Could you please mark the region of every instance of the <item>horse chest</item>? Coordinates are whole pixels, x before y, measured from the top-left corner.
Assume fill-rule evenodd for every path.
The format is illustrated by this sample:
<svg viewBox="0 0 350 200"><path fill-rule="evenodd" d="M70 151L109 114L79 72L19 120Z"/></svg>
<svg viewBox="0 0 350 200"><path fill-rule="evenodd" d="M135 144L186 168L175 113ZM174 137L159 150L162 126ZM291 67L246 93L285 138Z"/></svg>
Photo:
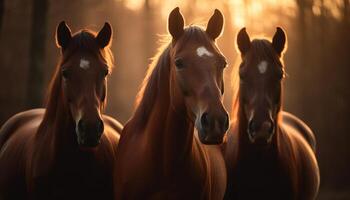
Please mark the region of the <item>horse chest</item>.
<svg viewBox="0 0 350 200"><path fill-rule="evenodd" d="M241 158L238 163L234 173L233 180L232 188L234 192L235 199L259 199L263 198L274 199L293 199L293 192L291 183L290 178L287 174L285 170L281 166L277 158L273 156L269 157L253 157L246 158Z"/></svg>
<svg viewBox="0 0 350 200"><path fill-rule="evenodd" d="M164 199L204 199L199 195L202 195L206 184L206 176L202 176L204 173L202 168L198 168L197 164L195 168L200 171L194 171L192 163L187 162L173 165L177 166L171 169L164 169L164 163L160 162L161 158L159 155L155 157L145 153L147 149L142 157L135 156L131 157L128 161L130 165L127 169L123 169L119 176L123 176L127 173L129 173L127 177L123 177L122 190L121 192L129 197L137 199L157 198ZM135 155L139 155L136 150Z"/></svg>
<svg viewBox="0 0 350 200"><path fill-rule="evenodd" d="M90 199L113 199L113 190L112 169L104 163L99 160L95 159L93 155L79 155L74 155L68 156L64 159L57 160L48 176L42 178L37 181L37 187L42 189L35 195L40 197L40 199Z"/></svg>

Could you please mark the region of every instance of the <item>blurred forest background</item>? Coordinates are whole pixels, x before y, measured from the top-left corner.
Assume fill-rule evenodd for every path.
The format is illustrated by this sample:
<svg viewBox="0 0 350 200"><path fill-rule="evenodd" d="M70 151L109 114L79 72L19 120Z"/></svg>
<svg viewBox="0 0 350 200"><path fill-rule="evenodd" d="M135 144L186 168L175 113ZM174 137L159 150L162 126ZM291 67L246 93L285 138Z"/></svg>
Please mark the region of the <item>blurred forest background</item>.
<svg viewBox="0 0 350 200"><path fill-rule="evenodd" d="M167 34L166 24L168 14L175 6L179 6L186 19L186 24L200 24L205 25L215 8L219 8L225 16L225 31L217 43L230 63L225 73L226 88L231 84L231 71L241 60L236 51L235 42L237 32L245 26L250 35L272 37L277 26L282 26L288 34L288 49L284 58L288 75L285 81L284 108L304 120L315 132L318 142L318 156L321 173L321 189L318 199L350 199L350 82L348 77L350 73L350 0L189 0L185 1L167 0L93 0L0 0L0 123L2 124L15 113L28 109L42 106L46 88L59 58L59 50L55 45L55 27L61 20L65 20L74 32L82 28L88 28L99 31L105 21L109 21L115 29L112 48L116 61L116 66L109 80L107 113L124 123L130 116L133 110L135 97L148 65L160 44L160 35ZM232 91L226 89L225 103L230 110Z"/></svg>

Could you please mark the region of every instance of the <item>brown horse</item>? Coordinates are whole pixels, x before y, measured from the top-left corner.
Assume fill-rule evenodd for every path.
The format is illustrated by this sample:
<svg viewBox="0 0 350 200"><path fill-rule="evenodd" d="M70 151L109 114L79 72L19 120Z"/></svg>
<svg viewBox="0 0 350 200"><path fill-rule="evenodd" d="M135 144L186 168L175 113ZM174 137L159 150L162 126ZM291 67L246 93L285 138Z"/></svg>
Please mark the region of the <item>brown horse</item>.
<svg viewBox="0 0 350 200"><path fill-rule="evenodd" d="M111 72L113 58L109 48L112 32L111 27L107 22L97 35L89 30L82 30L72 36L71 31L65 23L61 22L57 29L57 43L61 49L62 57L51 82L46 109L36 109L17 114L5 123L1 129L0 134L0 199L113 199L113 173L117 146L122 126L115 120L108 116L101 114L106 101L106 77Z"/></svg>
<svg viewBox="0 0 350 200"><path fill-rule="evenodd" d="M117 168L116 187L118 199L223 199L226 183L226 175L225 164L219 146L213 144L220 144L228 127L228 115L222 104L223 84L223 71L226 64L225 59L215 44L215 39L220 35L223 25L223 16L217 9L210 19L205 31L197 26L190 26L184 29L184 20L178 8L176 8L169 14L168 27L172 40L156 58L154 63L150 67L141 90L137 107L135 112L124 128L121 136L117 154ZM195 127L198 131L198 136L195 131Z"/></svg>
<svg viewBox="0 0 350 200"><path fill-rule="evenodd" d="M228 184L225 199L291 199L304 200L315 199L319 188L319 170L315 154L315 139L311 130L300 120L294 116L281 110L282 88L282 82L285 72L281 58L285 46L286 38L284 31L278 27L271 43L265 39L256 39L251 41L244 27L239 33L237 39L238 48L242 57L242 62L239 68L239 78L238 95L234 98L233 111L233 122L224 145L225 149L224 154L227 168Z"/></svg>

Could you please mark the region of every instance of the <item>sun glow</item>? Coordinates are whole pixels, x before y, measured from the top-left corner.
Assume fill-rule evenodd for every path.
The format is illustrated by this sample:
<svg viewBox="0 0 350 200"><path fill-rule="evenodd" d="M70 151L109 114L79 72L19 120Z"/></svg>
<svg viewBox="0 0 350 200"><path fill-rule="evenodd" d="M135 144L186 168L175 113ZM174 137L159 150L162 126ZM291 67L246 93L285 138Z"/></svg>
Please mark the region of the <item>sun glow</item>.
<svg viewBox="0 0 350 200"><path fill-rule="evenodd" d="M287 26L291 17L296 17L299 8L295 0L266 0L262 1L252 0L228 0L224 1L216 0L199 0L189 1L173 0L169 1L157 0L115 0L121 2L128 8L135 11L143 8L147 4L151 8L157 8L152 11L162 18L160 18L165 23L168 15L173 8L178 6L181 8L181 12L186 16L186 24L198 23L205 21L206 17L211 15L214 8L220 9L223 13L226 19L226 26L231 25L232 29L239 29L243 27L247 27L251 33L258 34L262 34L274 30L276 26ZM343 6L343 0L314 0L311 11L315 16L319 16L325 13L332 16L337 19L341 18L341 12L339 8Z"/></svg>
<svg viewBox="0 0 350 200"><path fill-rule="evenodd" d="M314 15L319 16L326 10L328 10L333 17L339 20L342 16L341 17L342 13L341 13L339 8L343 7L343 1L341 0L315 0L313 5L312 7L312 11Z"/></svg>
<svg viewBox="0 0 350 200"><path fill-rule="evenodd" d="M144 3L144 1L140 0L125 0L127 1L123 1L123 2L125 6L126 7L131 10L137 10L141 9Z"/></svg>
<svg viewBox="0 0 350 200"><path fill-rule="evenodd" d="M296 10L295 0L285 0L281 1L277 0L266 0L262 1L250 0L229 0L227 1L211 0L182 1L178 0L167 1L157 0L116 0L123 3L128 8L132 10L139 10L146 4L151 5L151 7L157 7L161 14L162 20L166 20L169 13L174 7L178 6L181 8L184 15L189 15L191 16L186 18L191 20L192 15L196 12L196 19L199 15L200 21L203 15L205 16L210 14L214 8L221 9L224 13L229 11L231 15L225 15L231 17L230 22L234 29L246 26L255 27L259 27L256 29L266 29L263 27L278 23L281 20L279 15L296 15L292 10ZM265 20L267 16L270 20Z"/></svg>

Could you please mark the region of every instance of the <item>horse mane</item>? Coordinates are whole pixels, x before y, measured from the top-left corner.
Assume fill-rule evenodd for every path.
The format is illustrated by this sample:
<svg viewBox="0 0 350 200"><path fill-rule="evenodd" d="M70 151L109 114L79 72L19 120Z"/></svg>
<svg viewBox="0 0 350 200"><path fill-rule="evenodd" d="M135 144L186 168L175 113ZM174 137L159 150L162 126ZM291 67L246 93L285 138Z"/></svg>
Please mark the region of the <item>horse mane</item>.
<svg viewBox="0 0 350 200"><path fill-rule="evenodd" d="M75 53L79 51L83 51L91 53L95 55L104 61L105 61L110 71L113 69L114 58L109 46L105 47L104 49L100 49L97 45L95 39L97 34L90 30L83 29L74 34L70 42L69 46L62 54L59 62L56 68L52 79L51 79L47 93L46 101L45 105L46 109L43 119L42 123L40 125L38 133L42 133L47 128L51 129L55 122L60 117L68 117L66 116L61 116L60 113L63 112L69 112L65 101L63 97L62 89L62 85L61 66ZM105 107L106 101L105 97L103 104L102 109Z"/></svg>
<svg viewBox="0 0 350 200"><path fill-rule="evenodd" d="M133 119L139 119L136 123L142 126L146 124L149 116L155 103L156 98L159 92L162 87L161 81L162 77L161 77L164 73L164 71L170 71L170 45L166 44L159 48L159 50L155 57L152 59L152 63L149 66L145 77L142 83L141 88L138 92L135 105L136 109L134 114Z"/></svg>
<svg viewBox="0 0 350 200"><path fill-rule="evenodd" d="M154 106L156 99L162 88L164 88L165 84L169 85L170 73L170 51L172 47L171 37L166 36L162 41L163 45L158 49L158 52L155 57L152 58L152 61L148 68L146 75L142 83L141 88L138 93L135 105L136 109L132 118L132 119L136 120L136 124L138 124L142 128L147 122ZM212 42L202 27L191 25L184 29L184 33L181 38L177 41L176 45L177 51L184 47L189 40L193 41L197 41L203 43L207 45L212 45ZM218 48L214 45L212 46L218 50ZM168 81L168 83L164 83L164 81ZM171 88L167 88L168 90Z"/></svg>

